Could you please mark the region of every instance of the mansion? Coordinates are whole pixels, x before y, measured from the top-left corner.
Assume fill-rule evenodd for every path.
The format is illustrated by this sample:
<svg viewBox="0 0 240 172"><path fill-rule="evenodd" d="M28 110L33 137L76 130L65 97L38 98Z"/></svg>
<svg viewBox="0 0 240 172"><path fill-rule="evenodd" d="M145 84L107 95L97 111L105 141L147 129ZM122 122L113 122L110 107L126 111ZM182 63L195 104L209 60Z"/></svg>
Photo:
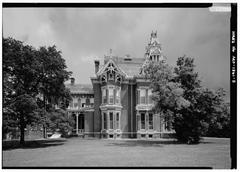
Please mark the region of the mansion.
<svg viewBox="0 0 240 172"><path fill-rule="evenodd" d="M89 137L110 138L155 138L166 137L172 134L173 131L169 122L161 117L161 114L155 114L152 110L153 106L152 95L152 91L150 87L150 81L144 78L141 74L141 66L147 61L164 61L166 60L162 53L161 46L157 38L157 32L152 32L145 54L143 58L133 58L129 56L122 57L110 55L104 57L104 63L100 65L100 61L95 60L95 75L90 78L93 85L76 84L73 77L71 79L71 83L65 86L71 90L72 100L68 108L68 114L75 118L75 124L73 133L79 136Z"/></svg>

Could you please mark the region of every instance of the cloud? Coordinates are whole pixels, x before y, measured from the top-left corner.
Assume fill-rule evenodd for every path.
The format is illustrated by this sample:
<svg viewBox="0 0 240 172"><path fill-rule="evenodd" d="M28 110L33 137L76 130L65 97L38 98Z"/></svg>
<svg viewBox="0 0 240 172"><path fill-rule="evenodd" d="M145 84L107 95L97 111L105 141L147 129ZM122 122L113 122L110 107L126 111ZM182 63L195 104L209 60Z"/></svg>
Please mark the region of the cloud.
<svg viewBox="0 0 240 172"><path fill-rule="evenodd" d="M144 58L145 47L149 40L150 34L152 30L157 30L159 39L163 49L163 53L167 56L167 62L175 66L177 58L185 54L195 58L196 68L204 82L205 85L213 88L221 86L229 91L229 60L230 17L230 13L211 13L207 8L202 9L166 8L54 8L23 8L11 9L7 8L3 10L3 36L10 36L23 41L36 47L44 45L46 46L55 44L58 49L62 51L62 55L65 59L69 70L73 71L73 75L76 76L76 82L85 83L90 83L89 77L94 74L94 58L98 58L102 59L104 55L108 54L110 48L113 49L113 54L121 56L129 54L134 57L140 58Z"/></svg>

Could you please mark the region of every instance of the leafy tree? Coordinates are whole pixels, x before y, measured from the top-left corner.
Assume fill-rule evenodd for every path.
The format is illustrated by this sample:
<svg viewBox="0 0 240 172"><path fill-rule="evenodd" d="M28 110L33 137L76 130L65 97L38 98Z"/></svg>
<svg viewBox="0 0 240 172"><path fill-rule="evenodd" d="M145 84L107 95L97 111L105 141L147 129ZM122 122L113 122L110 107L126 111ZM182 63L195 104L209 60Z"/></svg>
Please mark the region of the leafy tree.
<svg viewBox="0 0 240 172"><path fill-rule="evenodd" d="M21 132L21 143L24 143L24 128L28 125L34 123L36 117L40 118L47 114L47 105L50 106L57 104L59 99L69 99L69 92L65 87L64 82L69 79L71 72L66 71L66 67L65 60L61 56L61 52L56 50L56 46L48 47L49 48L42 47L38 50L28 45L23 44L23 42L10 38L3 38L3 115L4 131L9 130L9 126L16 126L20 128ZM15 120L15 124L11 122ZM25 100L28 103L24 103ZM44 123L44 120L40 120Z"/></svg>
<svg viewBox="0 0 240 172"><path fill-rule="evenodd" d="M177 59L177 67L175 67L175 71L176 75L175 80L176 82L180 82L184 90L183 97L190 102L190 106L179 111L177 117L176 117L173 125L176 132L176 137L180 140L184 142L193 143L198 143L200 139L200 136L204 135L207 131L211 120L215 114L219 113L219 109L221 109L222 104L224 95L222 89L215 91L210 90L202 87L198 78L198 73L194 71L195 66L194 63L194 59L184 56Z"/></svg>
<svg viewBox="0 0 240 172"><path fill-rule="evenodd" d="M61 109L56 109L58 110L52 109L48 114L49 121L48 126L49 129L53 132L59 132L61 133L63 137L67 137L69 132L70 131L72 130L75 123L74 119L72 117L68 117L66 111L65 111Z"/></svg>
<svg viewBox="0 0 240 172"><path fill-rule="evenodd" d="M179 115L179 112L183 109L185 109L190 106L190 102L186 99L183 96L184 92L184 88L183 90L181 84L182 83L176 82L175 77L176 77L173 72L173 70L170 66L163 62L157 62L159 63L148 61L142 68L142 72L145 76L147 78L151 80L151 86L153 90L153 99L155 103L155 105L153 110L158 113L161 114L162 118L167 118L170 120L171 118L174 125L174 120L175 122Z"/></svg>
<svg viewBox="0 0 240 172"><path fill-rule="evenodd" d="M195 70L194 59L185 56L178 58L177 62L177 66L173 70L170 66L163 62L147 62L142 68L142 72L145 76L147 78L151 80L151 86L153 89L153 99L155 103L154 110L159 113L165 118L171 119L172 125L176 133L176 137L179 141L187 143L198 143L200 140L200 136L206 133L208 129L209 124L214 115L219 113L219 110L222 105L223 95L220 91L216 92L210 90L202 87L198 78L198 74Z"/></svg>

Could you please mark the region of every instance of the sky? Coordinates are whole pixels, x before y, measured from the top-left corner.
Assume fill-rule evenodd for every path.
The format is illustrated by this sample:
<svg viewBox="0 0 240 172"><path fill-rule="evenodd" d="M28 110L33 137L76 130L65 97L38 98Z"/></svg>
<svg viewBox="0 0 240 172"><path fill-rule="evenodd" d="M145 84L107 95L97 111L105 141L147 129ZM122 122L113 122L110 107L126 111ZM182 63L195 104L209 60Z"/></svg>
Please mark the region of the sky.
<svg viewBox="0 0 240 172"><path fill-rule="evenodd" d="M223 88L227 91L227 98L229 101L230 79L230 17L232 15L228 12L210 12L208 8L113 8L13 8L3 8L3 36L15 38L35 47L56 45L57 49L62 52L62 57L66 60L67 70L72 71L76 83L91 83L90 77L94 75L94 59L99 59L101 63L104 56L109 54L111 48L113 55L122 56L129 55L136 58L144 58L145 48L149 41L151 32L156 31L161 44L163 53L167 58L167 63L175 67L177 58L185 55L195 59L196 70L199 74L199 76L202 81L202 85L212 89Z"/></svg>

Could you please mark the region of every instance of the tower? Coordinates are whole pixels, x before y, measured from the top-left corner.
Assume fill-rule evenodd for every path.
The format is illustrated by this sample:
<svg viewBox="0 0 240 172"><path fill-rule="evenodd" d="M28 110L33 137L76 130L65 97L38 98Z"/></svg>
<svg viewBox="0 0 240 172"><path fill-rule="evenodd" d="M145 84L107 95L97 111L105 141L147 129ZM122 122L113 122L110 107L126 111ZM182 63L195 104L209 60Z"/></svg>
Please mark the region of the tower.
<svg viewBox="0 0 240 172"><path fill-rule="evenodd" d="M152 31L149 43L148 44L146 47L145 60L154 61L156 62L165 60L165 58L162 53L161 44L160 44L158 39L157 36L157 31L155 32Z"/></svg>

